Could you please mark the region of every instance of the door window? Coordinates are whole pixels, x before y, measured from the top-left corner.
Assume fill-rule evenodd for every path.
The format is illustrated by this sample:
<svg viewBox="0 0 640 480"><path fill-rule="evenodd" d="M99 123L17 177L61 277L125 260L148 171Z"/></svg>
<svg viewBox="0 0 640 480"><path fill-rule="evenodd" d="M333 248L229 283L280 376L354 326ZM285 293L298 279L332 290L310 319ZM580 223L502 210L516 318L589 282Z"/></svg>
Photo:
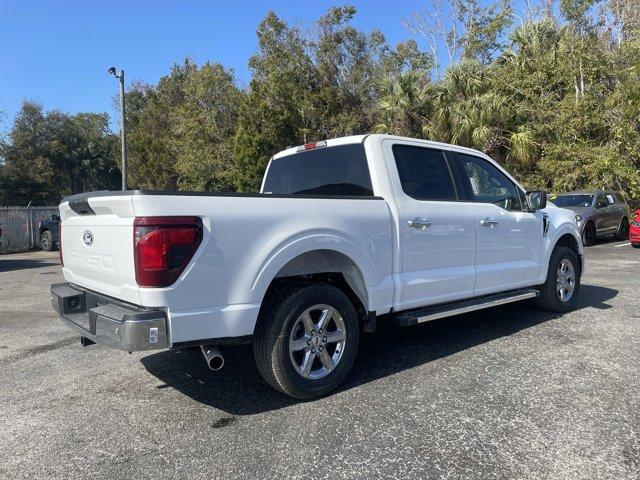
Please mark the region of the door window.
<svg viewBox="0 0 640 480"><path fill-rule="evenodd" d="M500 207L510 211L522 211L522 201L519 189L512 181L497 168L489 162L481 158L470 155L458 153L453 153L459 165L463 184L467 194L467 198L472 201L482 203L492 203Z"/></svg>
<svg viewBox="0 0 640 480"><path fill-rule="evenodd" d="M392 149L402 189L407 195L417 200L437 200L441 201L452 200L457 200L456 192L451 174L444 153L440 150L407 145L395 144Z"/></svg>
<svg viewBox="0 0 640 480"><path fill-rule="evenodd" d="M604 196L605 195L598 195L596 202L596 207L597 209L606 207L607 206L607 202Z"/></svg>

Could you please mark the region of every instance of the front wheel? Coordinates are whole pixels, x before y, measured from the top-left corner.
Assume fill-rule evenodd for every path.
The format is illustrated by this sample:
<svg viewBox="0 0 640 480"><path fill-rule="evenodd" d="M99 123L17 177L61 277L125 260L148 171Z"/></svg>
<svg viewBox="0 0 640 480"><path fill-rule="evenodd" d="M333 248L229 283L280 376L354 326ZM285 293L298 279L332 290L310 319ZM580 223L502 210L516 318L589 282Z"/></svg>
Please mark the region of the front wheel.
<svg viewBox="0 0 640 480"><path fill-rule="evenodd" d="M326 395L337 387L345 379L352 367L356 357L359 340L359 326L357 314L350 300L341 290L327 284L314 283L286 288L266 303L256 326L254 338L254 356L261 375L271 386L295 398L306 400Z"/></svg>
<svg viewBox="0 0 640 480"><path fill-rule="evenodd" d="M538 305L541 309L557 312L565 312L574 308L577 302L580 288L580 268L578 258L575 252L569 248L560 246L555 248L551 256L549 264L546 282L539 287L540 294L538 298Z"/></svg>
<svg viewBox="0 0 640 480"><path fill-rule="evenodd" d="M591 246L595 244L597 235L595 226L592 222L588 222L585 226L583 233L583 246Z"/></svg>

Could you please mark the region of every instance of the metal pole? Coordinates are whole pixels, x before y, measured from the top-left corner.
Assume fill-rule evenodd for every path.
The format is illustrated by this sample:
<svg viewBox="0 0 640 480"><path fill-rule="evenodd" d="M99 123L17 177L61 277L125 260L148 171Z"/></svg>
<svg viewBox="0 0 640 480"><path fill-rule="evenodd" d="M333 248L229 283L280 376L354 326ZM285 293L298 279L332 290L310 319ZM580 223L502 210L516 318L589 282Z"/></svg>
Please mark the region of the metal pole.
<svg viewBox="0 0 640 480"><path fill-rule="evenodd" d="M121 132L121 145L122 167L121 169L122 173L122 190L127 190L127 167L126 144L125 110L125 81L124 70L120 70L118 77L120 86L120 97L121 119L121 124L120 128Z"/></svg>

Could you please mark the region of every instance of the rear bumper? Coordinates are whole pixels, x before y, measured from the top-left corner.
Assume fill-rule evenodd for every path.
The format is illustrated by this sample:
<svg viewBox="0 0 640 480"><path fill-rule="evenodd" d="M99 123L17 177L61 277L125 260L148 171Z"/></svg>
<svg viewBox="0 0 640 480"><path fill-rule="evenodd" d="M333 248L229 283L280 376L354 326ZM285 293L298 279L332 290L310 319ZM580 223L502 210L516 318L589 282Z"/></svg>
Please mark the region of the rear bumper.
<svg viewBox="0 0 640 480"><path fill-rule="evenodd" d="M68 326L81 335L99 344L131 352L136 351L161 349L169 347L167 320L164 312L121 302L111 298L69 283L59 283L51 285L51 301L54 309Z"/></svg>

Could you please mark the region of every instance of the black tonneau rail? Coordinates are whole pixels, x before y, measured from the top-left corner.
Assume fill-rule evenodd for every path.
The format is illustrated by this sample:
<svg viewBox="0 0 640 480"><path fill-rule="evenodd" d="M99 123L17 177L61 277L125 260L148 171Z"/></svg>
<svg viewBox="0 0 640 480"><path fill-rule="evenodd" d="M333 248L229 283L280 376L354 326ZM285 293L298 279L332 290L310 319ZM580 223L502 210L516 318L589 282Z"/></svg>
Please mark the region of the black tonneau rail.
<svg viewBox="0 0 640 480"><path fill-rule="evenodd" d="M307 194L276 194L254 193L222 192L203 192L181 191L143 190L103 191L88 192L72 195L62 199L61 203L68 202L78 204L85 204L89 198L129 195L153 195L176 196L200 196L223 197L274 198L318 199L368 200L383 200L383 198L378 196L362 195L329 195Z"/></svg>

